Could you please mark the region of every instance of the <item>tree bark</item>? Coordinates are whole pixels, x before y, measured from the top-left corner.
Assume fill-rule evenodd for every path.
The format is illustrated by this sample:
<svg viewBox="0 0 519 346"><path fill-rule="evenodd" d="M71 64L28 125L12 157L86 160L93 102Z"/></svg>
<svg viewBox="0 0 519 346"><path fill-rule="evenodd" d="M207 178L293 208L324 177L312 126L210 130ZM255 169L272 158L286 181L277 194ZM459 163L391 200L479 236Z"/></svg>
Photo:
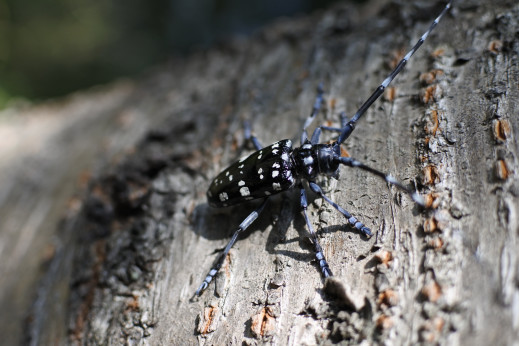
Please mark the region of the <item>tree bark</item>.
<svg viewBox="0 0 519 346"><path fill-rule="evenodd" d="M27 341L37 344L65 343L106 344L134 343L187 345L198 344L302 344L363 343L414 344L420 342L448 344L512 344L519 332L518 247L519 218L518 147L517 143L519 84L518 51L519 5L512 1L473 1L457 2L394 82L388 92L370 108L344 146L350 156L390 174L425 197L430 210L419 209L407 195L362 171L343 167L340 178L318 180L329 196L373 230L375 237L364 239L333 208L314 196L308 211L335 278L322 281L300 210L297 190L274 196L259 218L234 246L215 281L199 299L193 295L235 228L258 204L253 202L231 208L215 209L208 207L204 193L215 175L229 164L252 150L243 140L242 120L248 119L263 145L290 137L297 144L301 127L313 104L316 86L322 82L326 92L326 106L314 123L338 124L338 113L344 109L350 116L382 81L406 51L420 37L444 4L379 2L363 6L340 5L308 17L287 20L271 25L247 41L237 41L157 70L148 80L140 81L124 100L125 109L144 114L129 128L155 128L139 137L135 150L105 168L89 183L86 195L68 213L58 229L61 241L41 278L25 332ZM88 139L92 132L76 134Z"/></svg>

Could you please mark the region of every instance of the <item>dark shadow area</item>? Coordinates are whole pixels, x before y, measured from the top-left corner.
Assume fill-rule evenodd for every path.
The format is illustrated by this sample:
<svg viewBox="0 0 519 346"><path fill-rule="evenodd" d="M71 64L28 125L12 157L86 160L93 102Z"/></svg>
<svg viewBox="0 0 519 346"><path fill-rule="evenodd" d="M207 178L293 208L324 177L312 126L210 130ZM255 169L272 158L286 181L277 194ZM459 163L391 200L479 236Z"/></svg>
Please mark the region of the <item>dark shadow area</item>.
<svg viewBox="0 0 519 346"><path fill-rule="evenodd" d="M194 233L207 239L212 240L217 240L230 238L247 216L257 208L258 208L263 200L259 199L238 205L224 208L214 208L205 203L196 206L193 212L193 229ZM260 230L264 230L269 224L262 221L272 210L269 202L263 211L255 222L241 234L237 240L246 239L250 233Z"/></svg>

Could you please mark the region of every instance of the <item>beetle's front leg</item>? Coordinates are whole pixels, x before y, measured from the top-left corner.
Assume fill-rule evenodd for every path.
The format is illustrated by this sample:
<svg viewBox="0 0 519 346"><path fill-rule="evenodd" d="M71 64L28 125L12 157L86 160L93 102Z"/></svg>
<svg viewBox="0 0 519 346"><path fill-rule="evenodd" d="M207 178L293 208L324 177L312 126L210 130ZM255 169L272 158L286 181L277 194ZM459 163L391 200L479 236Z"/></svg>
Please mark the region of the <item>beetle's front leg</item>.
<svg viewBox="0 0 519 346"><path fill-rule="evenodd" d="M310 233L312 242L314 246L315 255L319 265L322 273L325 278L329 277L333 275L325 258L324 254L320 245L318 241L317 236L311 224L307 214L307 207L308 205L306 193L304 187L300 184L301 197L300 201L303 214L308 228Z"/></svg>

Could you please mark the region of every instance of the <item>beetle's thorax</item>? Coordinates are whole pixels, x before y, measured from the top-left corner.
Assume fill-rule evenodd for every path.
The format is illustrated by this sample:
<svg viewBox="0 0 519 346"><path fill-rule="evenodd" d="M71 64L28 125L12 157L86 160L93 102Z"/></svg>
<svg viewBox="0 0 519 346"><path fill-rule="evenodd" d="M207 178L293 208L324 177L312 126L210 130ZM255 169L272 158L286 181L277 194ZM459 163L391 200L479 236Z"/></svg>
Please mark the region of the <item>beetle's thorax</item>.
<svg viewBox="0 0 519 346"><path fill-rule="evenodd" d="M339 170L339 165L334 158L340 156L340 148L336 143L332 144L318 144L312 145L309 141L298 148L295 148L292 155L296 169L301 177L308 180L314 180L318 174L323 174L337 177Z"/></svg>

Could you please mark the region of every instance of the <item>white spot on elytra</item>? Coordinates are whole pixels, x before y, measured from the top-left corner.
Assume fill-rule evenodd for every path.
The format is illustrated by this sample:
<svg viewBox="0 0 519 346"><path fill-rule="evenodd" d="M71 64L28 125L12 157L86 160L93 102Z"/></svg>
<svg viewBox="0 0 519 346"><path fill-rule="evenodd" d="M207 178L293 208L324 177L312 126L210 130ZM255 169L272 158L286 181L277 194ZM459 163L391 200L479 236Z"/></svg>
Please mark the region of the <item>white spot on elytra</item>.
<svg viewBox="0 0 519 346"><path fill-rule="evenodd" d="M244 167L244 164L241 164L241 165L237 167L240 169Z"/></svg>
<svg viewBox="0 0 519 346"><path fill-rule="evenodd" d="M226 174L227 177L229 175L229 171L227 171Z"/></svg>
<svg viewBox="0 0 519 346"><path fill-rule="evenodd" d="M280 164L276 162L277 163L275 163L271 166L274 168L280 168Z"/></svg>
<svg viewBox="0 0 519 346"><path fill-rule="evenodd" d="M289 158L287 153L283 153L281 157L283 161L288 161Z"/></svg>
<svg viewBox="0 0 519 346"><path fill-rule="evenodd" d="M244 186L245 184L246 183L242 180L241 179L238 183L239 186Z"/></svg>
<svg viewBox="0 0 519 346"><path fill-rule="evenodd" d="M243 197L251 195L250 194L250 192L248 187L245 186L240 189L240 193Z"/></svg>
<svg viewBox="0 0 519 346"><path fill-rule="evenodd" d="M259 168L258 173L259 174L261 174L263 170L261 169L263 168Z"/></svg>
<svg viewBox="0 0 519 346"><path fill-rule="evenodd" d="M273 148L278 148L279 146L279 142L277 142L273 144L272 147Z"/></svg>
<svg viewBox="0 0 519 346"><path fill-rule="evenodd" d="M229 177L229 181L232 181L233 180L233 176L231 174Z"/></svg>
<svg viewBox="0 0 519 346"><path fill-rule="evenodd" d="M265 177L261 174L259 177L261 180Z"/></svg>
<svg viewBox="0 0 519 346"><path fill-rule="evenodd" d="M228 194L224 192L223 192L219 194L220 201L224 202L224 201L228 200Z"/></svg>
<svg viewBox="0 0 519 346"><path fill-rule="evenodd" d="M273 183L272 186L274 190L279 191L281 190L281 187L279 183Z"/></svg>
<svg viewBox="0 0 519 346"><path fill-rule="evenodd" d="M274 178L278 176L279 175L279 171L275 170L276 171L272 171L272 178Z"/></svg>

